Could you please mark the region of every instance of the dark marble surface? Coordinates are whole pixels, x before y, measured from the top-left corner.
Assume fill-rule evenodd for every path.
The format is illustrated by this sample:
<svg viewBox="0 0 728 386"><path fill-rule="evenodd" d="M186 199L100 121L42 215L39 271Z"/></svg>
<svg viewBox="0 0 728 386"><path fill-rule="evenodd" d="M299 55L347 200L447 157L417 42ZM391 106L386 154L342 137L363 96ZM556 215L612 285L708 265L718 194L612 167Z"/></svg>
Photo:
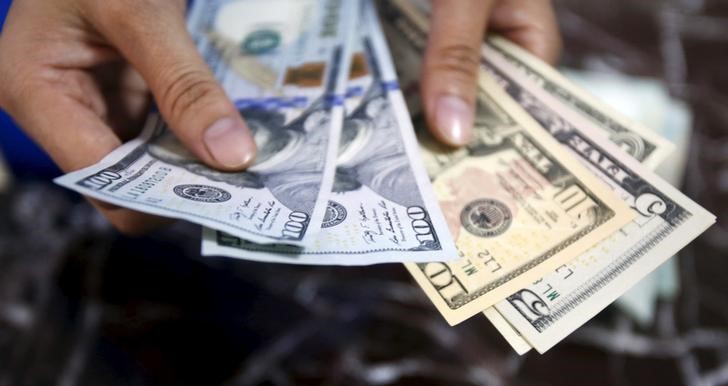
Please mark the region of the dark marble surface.
<svg viewBox="0 0 728 386"><path fill-rule="evenodd" d="M679 262L682 287L677 300L660 302L654 326L640 327L611 307L546 354L515 355L485 319L476 318L454 328L448 327L401 267L396 265L359 268L305 267L251 263L199 257L199 228L182 223L140 239L121 238L86 204L52 184L21 181L0 199L0 386L61 385L421 385L728 385L728 264L723 260L728 250L728 232L721 220L728 209L728 87L728 3L716 1L594 1L564 0L557 2L566 44L563 62L574 67L606 69L663 79L673 95L685 100L693 110L695 123L684 190L718 216L720 222L683 252Z"/></svg>

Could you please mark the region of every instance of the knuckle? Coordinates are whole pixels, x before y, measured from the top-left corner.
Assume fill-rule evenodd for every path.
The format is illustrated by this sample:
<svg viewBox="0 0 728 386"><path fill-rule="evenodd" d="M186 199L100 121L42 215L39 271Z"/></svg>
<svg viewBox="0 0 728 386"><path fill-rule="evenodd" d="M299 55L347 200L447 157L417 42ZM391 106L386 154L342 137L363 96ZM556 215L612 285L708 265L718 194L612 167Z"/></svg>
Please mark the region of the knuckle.
<svg viewBox="0 0 728 386"><path fill-rule="evenodd" d="M163 88L161 98L163 104L172 117L179 117L187 112L205 105L213 96L217 95L219 87L216 81L209 76L205 71L193 69L182 69L173 72L165 78L168 79Z"/></svg>
<svg viewBox="0 0 728 386"><path fill-rule="evenodd" d="M454 44L436 48L431 54L431 59L429 70L437 75L447 74L450 77L454 77L469 81L476 77L480 59L480 55L478 49L465 44Z"/></svg>

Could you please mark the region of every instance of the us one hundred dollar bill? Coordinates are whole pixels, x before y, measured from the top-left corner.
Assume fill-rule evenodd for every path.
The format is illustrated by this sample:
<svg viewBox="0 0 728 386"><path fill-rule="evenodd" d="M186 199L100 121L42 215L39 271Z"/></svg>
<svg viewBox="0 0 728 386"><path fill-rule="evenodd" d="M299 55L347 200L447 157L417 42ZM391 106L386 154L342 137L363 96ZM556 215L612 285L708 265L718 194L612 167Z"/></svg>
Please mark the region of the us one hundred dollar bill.
<svg viewBox="0 0 728 386"><path fill-rule="evenodd" d="M530 117L488 77L481 77L473 142L456 151L439 145L428 135L423 123L418 124L418 133L428 172L460 253L459 260L443 263L406 264L408 270L450 324L455 324L483 311L525 285L568 261L611 234L634 217L626 205L572 158ZM420 25L404 25L395 2L382 3L386 21L391 24L391 41L399 57L421 56L426 34L426 19Z"/></svg>
<svg viewBox="0 0 728 386"><path fill-rule="evenodd" d="M227 173L214 170L202 164L184 149L157 113L152 113L143 134L110 154L97 164L58 178L57 183L91 197L139 211L186 220L224 231L247 240L263 243L309 244L320 227L333 181L336 153L343 116L342 98L347 74L341 67L348 35L352 34L356 8L352 2L335 0L268 1L256 0L211 0L195 2L190 12L188 27L198 49L252 130L258 147L256 163L245 172ZM289 12L280 12L280 6L286 6Z"/></svg>
<svg viewBox="0 0 728 386"><path fill-rule="evenodd" d="M346 104L349 108L344 124L338 155L335 180L321 231L310 246L302 248L283 245L259 245L210 229L204 230L203 255L221 255L252 260L304 264L362 265L406 261L438 261L451 260L457 257L457 252L421 161L413 128L395 76L394 69L371 1L363 1L360 35L351 68Z"/></svg>
<svg viewBox="0 0 728 386"><path fill-rule="evenodd" d="M514 330L512 340L517 341L520 336L540 352L544 352L591 318L714 223L715 217L674 188L600 134L594 122L542 88L531 74L525 72L515 64L514 58L523 59L527 54L513 44L501 39L491 39L483 49L482 68L498 79L498 83L515 99L557 140L596 175L610 186L616 194L629 204L636 217L633 221L585 253L510 295L494 307ZM498 318L487 314L492 320Z"/></svg>

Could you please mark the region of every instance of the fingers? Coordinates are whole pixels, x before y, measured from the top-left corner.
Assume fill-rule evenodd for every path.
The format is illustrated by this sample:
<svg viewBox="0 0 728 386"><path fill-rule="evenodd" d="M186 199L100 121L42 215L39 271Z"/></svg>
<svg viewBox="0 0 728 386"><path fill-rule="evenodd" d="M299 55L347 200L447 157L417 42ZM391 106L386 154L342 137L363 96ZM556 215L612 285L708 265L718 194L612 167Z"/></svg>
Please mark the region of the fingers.
<svg viewBox="0 0 728 386"><path fill-rule="evenodd" d="M496 3L491 14L490 28L500 33L505 37L552 64L556 63L561 51L562 43L553 7L550 0L501 0Z"/></svg>
<svg viewBox="0 0 728 386"><path fill-rule="evenodd" d="M88 102L84 101L81 96L95 93L94 89L83 86L85 77L74 80L72 73L62 76L71 84L77 84L77 87L60 84L48 83L44 80L34 80L29 84L35 91L14 96L17 100L16 107L11 112L18 122L64 171L75 170L96 163L120 145L120 141L110 127L106 126ZM96 201L92 199L91 202L120 232L131 235L138 235L170 222L170 220Z"/></svg>
<svg viewBox="0 0 728 386"><path fill-rule="evenodd" d="M71 90L66 93L54 92L52 87L46 85L40 89L50 90L28 94L28 99L20 103L25 106L18 111L18 121L46 151L63 170L68 171L75 170L96 163L121 144L119 139L114 133L99 117L97 113L79 101ZM105 216L114 227L124 234L133 235L141 234L171 222L169 219L138 212L90 199L91 203ZM93 94L94 90L81 85L78 91ZM37 111L44 111L39 115ZM66 87L57 87L62 90Z"/></svg>
<svg viewBox="0 0 728 386"><path fill-rule="evenodd" d="M139 72L148 84L162 115L172 130L184 145L203 162L217 169L233 171L243 169L251 163L255 156L256 148L249 129L199 54L186 28L184 20L184 2L165 0L129 0L109 2L87 1L91 18L97 27L122 53Z"/></svg>
<svg viewBox="0 0 728 386"><path fill-rule="evenodd" d="M469 141L472 135L480 49L492 1L480 0L433 0L432 5L433 11L429 38L423 66L422 92L428 125L435 136L444 143L455 146L463 145Z"/></svg>
<svg viewBox="0 0 728 386"><path fill-rule="evenodd" d="M143 127L149 111L149 105L151 98L147 85L138 73L128 63L121 61L100 65L88 71L104 99L99 101L103 104L105 114L101 115L101 119L114 130L115 134L124 142L137 137Z"/></svg>
<svg viewBox="0 0 728 386"><path fill-rule="evenodd" d="M552 4L549 0L462 0L456 1L432 0L433 11L429 39L422 73L422 96L429 128L440 141L455 146L466 144L472 137L480 48L487 27L501 34L552 64L558 59L562 44Z"/></svg>
<svg viewBox="0 0 728 386"><path fill-rule="evenodd" d="M113 51L94 44L88 44L78 30L58 21L69 21L65 7L61 12L45 2L15 1L0 39L0 104L51 157L65 171L75 170L95 163L120 145L120 140L102 120L105 110L99 90L88 73L80 69L114 58ZM124 233L135 234L148 230L168 220L90 200L110 221L113 225ZM28 42L34 42L33 50L28 50Z"/></svg>

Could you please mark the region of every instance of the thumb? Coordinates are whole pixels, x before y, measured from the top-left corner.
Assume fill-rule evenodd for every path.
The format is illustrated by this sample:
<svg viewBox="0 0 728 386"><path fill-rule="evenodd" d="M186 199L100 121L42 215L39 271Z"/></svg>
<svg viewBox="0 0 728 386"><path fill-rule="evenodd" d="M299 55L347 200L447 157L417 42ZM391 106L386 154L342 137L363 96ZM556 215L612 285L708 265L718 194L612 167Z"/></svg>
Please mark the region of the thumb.
<svg viewBox="0 0 728 386"><path fill-rule="evenodd" d="M466 144L471 139L475 110L476 89L481 47L492 2L491 0L432 0L432 18L429 38L424 60L422 76L422 94L428 125L436 138L449 145L458 146Z"/></svg>
<svg viewBox="0 0 728 386"><path fill-rule="evenodd" d="M249 165L255 157L256 147L249 129L201 57L185 26L183 2L163 0L159 1L120 1L91 3L104 3L96 20L100 25L96 26L139 72L148 84L163 117L177 137L196 157L211 167L230 171L239 170Z"/></svg>

